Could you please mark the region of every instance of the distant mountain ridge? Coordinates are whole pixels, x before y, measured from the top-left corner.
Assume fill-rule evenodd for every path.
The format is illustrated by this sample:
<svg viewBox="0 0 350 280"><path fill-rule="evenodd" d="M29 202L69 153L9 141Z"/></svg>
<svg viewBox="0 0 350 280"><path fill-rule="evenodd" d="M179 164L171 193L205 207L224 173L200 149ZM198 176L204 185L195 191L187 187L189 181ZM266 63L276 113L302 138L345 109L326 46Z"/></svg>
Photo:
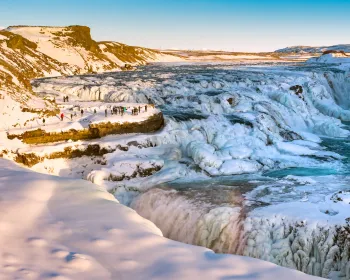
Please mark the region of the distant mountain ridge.
<svg viewBox="0 0 350 280"><path fill-rule="evenodd" d="M346 53L350 53L350 44L338 44L340 45L328 46L315 47L307 46L294 46L281 49L275 51L275 53L295 53L299 54L308 53L322 53L326 51L343 51Z"/></svg>

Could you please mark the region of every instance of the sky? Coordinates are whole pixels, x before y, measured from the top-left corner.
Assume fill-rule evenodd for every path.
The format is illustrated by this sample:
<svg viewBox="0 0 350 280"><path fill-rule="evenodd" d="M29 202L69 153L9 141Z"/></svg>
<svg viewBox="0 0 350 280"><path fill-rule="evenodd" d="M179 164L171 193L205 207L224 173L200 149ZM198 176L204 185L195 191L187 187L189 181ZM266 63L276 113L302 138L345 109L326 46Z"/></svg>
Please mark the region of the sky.
<svg viewBox="0 0 350 280"><path fill-rule="evenodd" d="M86 25L90 27L94 39L98 41L106 40L122 42L131 45L165 49L182 49L240 51L252 52L273 51L280 48L297 45L320 46L350 43L349 29L350 23L350 0L293 0L244 0L68 0L0 0L0 26L5 27L12 25L42 25L49 26Z"/></svg>

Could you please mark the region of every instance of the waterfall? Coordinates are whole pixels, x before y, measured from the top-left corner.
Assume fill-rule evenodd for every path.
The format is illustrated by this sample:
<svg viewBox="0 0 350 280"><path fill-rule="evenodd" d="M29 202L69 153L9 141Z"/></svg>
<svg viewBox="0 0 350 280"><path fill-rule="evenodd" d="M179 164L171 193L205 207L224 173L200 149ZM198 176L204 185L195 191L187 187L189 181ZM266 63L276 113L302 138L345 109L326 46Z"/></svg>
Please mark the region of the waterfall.
<svg viewBox="0 0 350 280"><path fill-rule="evenodd" d="M131 207L137 211L140 215L154 223L162 232L165 237L189 244L207 247L218 253L225 253L238 254L268 261L313 275L328 278L330 273L350 280L350 241L349 237L350 231L350 226L338 226L319 223L309 223L302 220L289 220L277 214L270 218L255 216L254 211L246 215L242 205L216 206L207 202L202 202L182 194L178 191L155 188L141 194L132 202Z"/></svg>
<svg viewBox="0 0 350 280"><path fill-rule="evenodd" d="M176 190L167 190L155 188L141 195L132 202L131 207L137 211L140 215L156 224L161 230L164 236L184 243L202 246L212 249L217 252L226 253L236 253L241 250L240 245L241 212L241 207L232 205L228 206L216 206L208 202L199 202L193 199L190 199L178 194Z"/></svg>

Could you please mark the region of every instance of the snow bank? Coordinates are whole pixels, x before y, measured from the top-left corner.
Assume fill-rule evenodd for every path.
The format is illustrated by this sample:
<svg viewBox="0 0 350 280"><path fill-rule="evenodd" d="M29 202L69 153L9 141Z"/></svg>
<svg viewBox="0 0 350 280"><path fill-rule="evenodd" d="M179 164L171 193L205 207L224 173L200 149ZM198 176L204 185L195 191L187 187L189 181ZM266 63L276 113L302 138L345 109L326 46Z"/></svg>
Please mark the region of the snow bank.
<svg viewBox="0 0 350 280"><path fill-rule="evenodd" d="M137 215L133 210L121 205L106 191L86 181L67 179L42 175L22 169L7 161L0 159L0 188L2 195L1 212L7 214L0 217L0 243L1 247L0 274L1 280L27 277L34 279L183 279L219 279L235 277L249 279L275 279L281 277L285 279L312 279L312 277L265 262L244 257L225 255L217 255L207 249L183 244L163 238L160 231L150 222Z"/></svg>

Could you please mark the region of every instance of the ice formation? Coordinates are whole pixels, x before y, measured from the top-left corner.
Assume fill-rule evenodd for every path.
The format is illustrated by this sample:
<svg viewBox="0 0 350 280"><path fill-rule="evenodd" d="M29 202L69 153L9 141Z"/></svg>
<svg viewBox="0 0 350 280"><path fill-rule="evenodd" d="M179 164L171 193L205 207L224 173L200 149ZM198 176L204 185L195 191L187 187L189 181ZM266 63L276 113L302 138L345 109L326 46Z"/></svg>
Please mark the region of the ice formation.
<svg viewBox="0 0 350 280"><path fill-rule="evenodd" d="M343 126L340 120L350 121L350 101L346 93L350 88L350 81L346 71L307 68L297 71L291 67L256 68L252 67L234 69L228 66L210 66L206 68L193 66L153 66L144 71L133 74L120 73L95 76L89 76L40 80L34 83L37 93L66 94L80 100L102 100L108 102L151 102L160 107L167 116L167 124L163 132L148 137L147 141L157 146L166 145L173 145L181 150L180 158L189 158L197 165L211 176L253 173L263 170L301 166L315 166L322 160L338 156L334 153L323 152L321 146L314 144L320 142L318 136L339 137L347 137L350 133Z"/></svg>

